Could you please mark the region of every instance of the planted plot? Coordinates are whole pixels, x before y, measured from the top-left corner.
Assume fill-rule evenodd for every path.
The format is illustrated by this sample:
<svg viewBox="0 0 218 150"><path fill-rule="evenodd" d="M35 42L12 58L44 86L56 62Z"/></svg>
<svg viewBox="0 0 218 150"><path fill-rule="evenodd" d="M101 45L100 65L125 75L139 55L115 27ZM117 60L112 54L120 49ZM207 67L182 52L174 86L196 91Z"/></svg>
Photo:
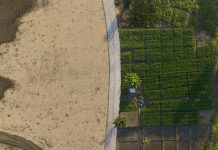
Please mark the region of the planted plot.
<svg viewBox="0 0 218 150"><path fill-rule="evenodd" d="M176 28L174 29L128 29L120 30L120 39L122 49L121 54L121 72L123 77L125 73L133 72L137 73L141 77L143 85L142 90L146 99L156 100L160 99L179 98L202 98L211 97L211 86L212 58L212 50L208 47L203 47L196 50L195 47L194 37L194 33L193 29ZM123 84L122 87L126 87Z"/></svg>
<svg viewBox="0 0 218 150"><path fill-rule="evenodd" d="M200 100L196 99L198 100L178 100L158 101L153 101L149 103L149 105L141 110L141 124L142 126L155 125L186 125L197 124L198 122L198 111L203 110L210 110L212 106L211 100Z"/></svg>
<svg viewBox="0 0 218 150"><path fill-rule="evenodd" d="M125 112L136 111L137 110L136 107L136 102L133 100L125 101L127 100L121 100L120 103L120 110L121 112Z"/></svg>
<svg viewBox="0 0 218 150"><path fill-rule="evenodd" d="M146 30L142 29L133 29L135 30L131 29L133 30L122 30L122 32L120 32L120 40L122 41L121 43L121 47L124 48L144 48L145 46L144 39Z"/></svg>

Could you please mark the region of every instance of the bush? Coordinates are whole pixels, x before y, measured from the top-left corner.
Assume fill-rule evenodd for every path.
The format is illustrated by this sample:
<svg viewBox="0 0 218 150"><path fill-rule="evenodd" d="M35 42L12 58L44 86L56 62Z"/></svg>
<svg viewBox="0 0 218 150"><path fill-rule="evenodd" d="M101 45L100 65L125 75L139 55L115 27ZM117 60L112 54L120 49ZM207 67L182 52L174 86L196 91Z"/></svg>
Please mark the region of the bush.
<svg viewBox="0 0 218 150"><path fill-rule="evenodd" d="M115 127L126 127L127 121L125 117L119 117L121 116L117 117L113 123L114 123Z"/></svg>
<svg viewBox="0 0 218 150"><path fill-rule="evenodd" d="M127 88L139 88L141 85L142 80L140 78L137 73L126 73L125 78L124 76L124 80L125 84L129 87Z"/></svg>
<svg viewBox="0 0 218 150"><path fill-rule="evenodd" d="M143 144L146 145L150 144L151 143L151 139L149 138L143 138L142 141Z"/></svg>

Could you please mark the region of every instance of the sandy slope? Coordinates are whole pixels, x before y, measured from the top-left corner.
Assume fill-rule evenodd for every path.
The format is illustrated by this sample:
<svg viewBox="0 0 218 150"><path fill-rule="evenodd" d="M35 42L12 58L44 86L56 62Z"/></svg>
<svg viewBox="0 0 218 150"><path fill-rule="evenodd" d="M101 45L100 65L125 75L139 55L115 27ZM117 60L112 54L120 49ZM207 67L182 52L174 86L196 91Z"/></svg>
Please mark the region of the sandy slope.
<svg viewBox="0 0 218 150"><path fill-rule="evenodd" d="M47 7L37 9L26 15L22 19L22 25L20 25L15 42L0 45L1 58L0 61L0 75L4 77L8 77L16 82L15 89L7 91L4 99L0 103L0 130L22 136L40 145L46 150L102 150L105 133L107 109L109 76L107 43L105 39L106 30L103 9L101 0L94 0L90 1L84 0L51 0Z"/></svg>

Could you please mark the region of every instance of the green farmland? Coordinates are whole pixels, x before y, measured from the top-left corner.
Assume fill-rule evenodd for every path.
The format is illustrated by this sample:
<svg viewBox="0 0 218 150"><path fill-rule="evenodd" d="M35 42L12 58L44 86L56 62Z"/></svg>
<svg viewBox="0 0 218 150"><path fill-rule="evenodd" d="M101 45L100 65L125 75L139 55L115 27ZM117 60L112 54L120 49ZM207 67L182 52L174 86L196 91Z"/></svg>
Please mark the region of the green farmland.
<svg viewBox="0 0 218 150"><path fill-rule="evenodd" d="M137 73L143 81L143 87L140 92L142 92L145 98L151 100L171 99L180 98L211 98L211 83L212 61L212 56L210 48L206 47L196 49L195 42L195 38L193 29L187 29L177 28L175 29L125 29L120 31L121 49L122 47L121 56L121 66L122 77L126 73L133 72ZM128 88L122 81L122 96L124 95Z"/></svg>
<svg viewBox="0 0 218 150"><path fill-rule="evenodd" d="M211 100L201 100L198 99L194 100L175 100L157 101L153 101L149 103L149 105L141 110L141 124L142 126L153 125L185 125L198 124L198 111L203 110L209 110L213 107L212 106Z"/></svg>
<svg viewBox="0 0 218 150"><path fill-rule="evenodd" d="M141 149L152 150L156 149L177 150L183 149L198 150L218 150L218 80L218 13L218 0L119 0L115 0L119 32L121 51L120 55L121 61L121 84L120 111L119 115L126 118L127 125L124 130L120 129L121 133L131 131L135 133L131 128L136 128L141 132L139 144L135 144L134 148L130 147L134 143L124 143L120 137L119 148L128 149ZM150 144L142 145L144 136L152 139ZM136 88L136 93L132 90L129 88Z"/></svg>

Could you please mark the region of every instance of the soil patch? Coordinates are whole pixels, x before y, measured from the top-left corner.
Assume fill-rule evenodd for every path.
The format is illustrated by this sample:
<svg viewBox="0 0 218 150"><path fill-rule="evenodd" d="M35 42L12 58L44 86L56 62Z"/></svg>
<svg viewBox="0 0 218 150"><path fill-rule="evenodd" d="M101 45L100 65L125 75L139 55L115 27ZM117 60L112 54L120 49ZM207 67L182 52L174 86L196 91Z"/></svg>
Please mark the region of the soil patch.
<svg viewBox="0 0 218 150"><path fill-rule="evenodd" d="M127 120L127 127L137 127L138 125L138 121L139 123L138 118L138 112L136 111L132 111L134 112L121 112L120 115L121 116L126 118Z"/></svg>
<svg viewBox="0 0 218 150"><path fill-rule="evenodd" d="M0 44L13 41L15 38L17 29L19 22L18 23L18 18L21 17L31 9L34 5L34 1L32 0L0 0Z"/></svg>

